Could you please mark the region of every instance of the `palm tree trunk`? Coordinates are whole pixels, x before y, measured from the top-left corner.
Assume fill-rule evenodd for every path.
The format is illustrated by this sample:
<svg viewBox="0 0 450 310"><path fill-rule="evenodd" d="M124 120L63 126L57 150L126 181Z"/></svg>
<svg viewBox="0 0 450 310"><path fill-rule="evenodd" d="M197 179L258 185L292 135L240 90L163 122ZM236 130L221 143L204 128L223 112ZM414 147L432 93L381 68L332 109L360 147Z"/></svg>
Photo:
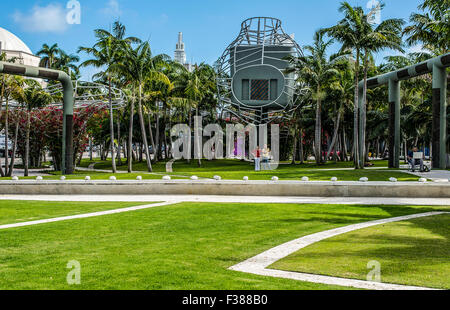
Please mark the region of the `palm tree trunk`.
<svg viewBox="0 0 450 310"><path fill-rule="evenodd" d="M31 111L28 110L27 113L26 135L25 157L24 160L24 175L26 178L29 174L29 163L30 143L30 133L31 115Z"/></svg>
<svg viewBox="0 0 450 310"><path fill-rule="evenodd" d="M12 153L10 167L8 172L9 172L8 176L12 176L13 175L15 159L16 155L17 144L19 129L19 123L17 120L15 128L15 133L13 143Z"/></svg>
<svg viewBox="0 0 450 310"><path fill-rule="evenodd" d="M132 148L133 140L133 129L134 109L134 90L133 93L133 97L131 101L130 117L129 124L128 143L127 150L128 154L127 156L128 172L130 173L132 172L133 152L133 146Z"/></svg>
<svg viewBox="0 0 450 310"><path fill-rule="evenodd" d="M300 164L303 164L304 162L304 157L303 140L303 129L300 129L300 155L299 160L300 158Z"/></svg>
<svg viewBox="0 0 450 310"><path fill-rule="evenodd" d="M9 130L9 98L6 98L5 120L5 171L5 175L8 175L9 169L8 170L9 156L9 149L8 145L9 139L8 140ZM1 100L3 98L0 98L0 102Z"/></svg>
<svg viewBox="0 0 450 310"><path fill-rule="evenodd" d="M108 93L109 101L110 122L110 133L111 143L110 150L111 148L112 166L112 171L114 174L117 173L115 158L115 149L114 128L113 109L112 105L111 88L111 78L112 77L108 76L108 89L109 95Z"/></svg>
<svg viewBox="0 0 450 310"><path fill-rule="evenodd" d="M295 165L296 163L296 156L298 140L297 137L298 137L297 128L297 123L294 128L294 136L293 134L294 140L292 156L292 159L291 164Z"/></svg>
<svg viewBox="0 0 450 310"><path fill-rule="evenodd" d="M117 129L118 133L117 138L118 144L117 155L118 165L121 166L122 166L122 161L121 154L122 150L121 143L121 133L120 126L121 128L120 116L118 116L117 119Z"/></svg>
<svg viewBox="0 0 450 310"><path fill-rule="evenodd" d="M316 108L316 112L315 133L315 154L316 164L320 164L322 162L321 145L321 99L319 98L317 100ZM318 85L317 89L317 93L319 97L320 96L320 85Z"/></svg>
<svg viewBox="0 0 450 310"><path fill-rule="evenodd" d="M3 170L1 163L0 166L0 176L4 178L5 174L7 175L8 165L7 155L8 151L8 146L6 136L7 138L7 132L5 135L5 168L6 174ZM3 74L2 81L2 85L0 97L0 101L2 104L3 100L5 87L5 77ZM8 105L8 97L7 95L6 102L7 102L6 109L7 111ZM8 115L6 113L6 121L5 123L7 124Z"/></svg>
<svg viewBox="0 0 450 310"><path fill-rule="evenodd" d="M89 136L89 157L90 161L93 161L93 149L92 151L93 145L92 140L92 136Z"/></svg>
<svg viewBox="0 0 450 310"><path fill-rule="evenodd" d="M161 152L160 135L160 126L159 107L159 102L157 102L157 106L156 121L156 146L155 155L157 158L157 160L160 160L162 156L159 155L161 155L160 150Z"/></svg>
<svg viewBox="0 0 450 310"><path fill-rule="evenodd" d="M201 145L200 146L200 141L196 141L199 152L201 153L200 149ZM198 161L198 165L200 168L201 164L201 156L199 156ZM198 103L196 109L196 113L197 119L199 115L198 112ZM200 138L198 140L202 139L202 137L198 137ZM203 124L199 124L200 126Z"/></svg>
<svg viewBox="0 0 450 310"><path fill-rule="evenodd" d="M192 120L191 110L189 106L189 113L188 115L189 119L188 123L189 121L189 127L191 130L192 126L192 123L191 118ZM190 148L188 149L191 150L191 135L189 138L189 146L186 146ZM190 164L190 160L191 154L188 154L187 163Z"/></svg>
<svg viewBox="0 0 450 310"><path fill-rule="evenodd" d="M156 152L156 148L154 139L152 130L151 119L151 113L150 110L147 114L148 117L149 129L150 140L152 145L153 151L153 158L154 162L156 162L158 161Z"/></svg>
<svg viewBox="0 0 450 310"><path fill-rule="evenodd" d="M334 133L332 141L328 149L326 156L327 159L329 155L333 149L337 140L338 135L339 131L340 122L341 116L341 109L339 109L337 119L335 125ZM336 154L336 152L333 153Z"/></svg>
<svg viewBox="0 0 450 310"><path fill-rule="evenodd" d="M358 145L359 133L358 131L359 127L359 108L358 110L359 98L358 86L359 80L359 66L360 52L358 48L356 50L355 74L355 88L354 93L355 91L354 100L354 119L353 152L353 156L356 170L361 168L359 157L359 143Z"/></svg>
<svg viewBox="0 0 450 310"><path fill-rule="evenodd" d="M169 154L167 139L166 128L166 124L168 123L167 118L167 108L165 108L164 113L164 128L163 133L164 141L165 159L168 160Z"/></svg>
<svg viewBox="0 0 450 310"><path fill-rule="evenodd" d="M364 57L364 76L363 93L363 97L361 111L360 110L361 117L360 122L361 148L362 146L360 157L360 163L362 166L362 168L365 167L366 152L365 148L366 144L365 145L366 137L366 111L367 101L366 103L367 97L367 86L368 64L368 52L366 49Z"/></svg>
<svg viewBox="0 0 450 310"><path fill-rule="evenodd" d="M146 155L148 172L152 172L152 169L151 158L149 154L149 151L147 138L145 126L142 109L142 101L141 103L142 97L142 84L139 84L139 91L138 110L139 118L141 130L141 133L145 149L145 153Z"/></svg>

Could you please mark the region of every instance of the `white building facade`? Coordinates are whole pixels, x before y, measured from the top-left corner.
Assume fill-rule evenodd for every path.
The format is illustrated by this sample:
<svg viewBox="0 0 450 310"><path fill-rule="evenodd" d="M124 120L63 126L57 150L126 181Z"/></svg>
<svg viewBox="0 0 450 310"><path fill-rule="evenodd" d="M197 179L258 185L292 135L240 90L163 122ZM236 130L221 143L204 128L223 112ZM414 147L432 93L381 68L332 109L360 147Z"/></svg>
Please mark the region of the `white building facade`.
<svg viewBox="0 0 450 310"><path fill-rule="evenodd" d="M28 47L23 41L13 34L7 30L0 27L0 53L5 53L8 60L15 59L15 63L22 64L22 65L39 66L40 61L40 57L34 55Z"/></svg>

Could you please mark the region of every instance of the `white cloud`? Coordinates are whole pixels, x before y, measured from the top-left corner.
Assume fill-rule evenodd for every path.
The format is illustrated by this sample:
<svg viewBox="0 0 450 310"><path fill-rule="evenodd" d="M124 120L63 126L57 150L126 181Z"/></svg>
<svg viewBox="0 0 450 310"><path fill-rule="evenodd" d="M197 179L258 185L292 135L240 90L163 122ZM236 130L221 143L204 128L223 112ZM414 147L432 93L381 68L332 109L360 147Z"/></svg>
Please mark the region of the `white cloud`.
<svg viewBox="0 0 450 310"><path fill-rule="evenodd" d="M107 15L111 15L116 17L121 15L122 13L122 11L120 9L120 5L118 0L109 0L106 6L102 9L102 13L106 14Z"/></svg>
<svg viewBox="0 0 450 310"><path fill-rule="evenodd" d="M60 33L65 31L68 27L66 20L66 10L59 4L50 4L42 7L37 5L32 8L31 11L25 13L17 11L13 14L13 18L15 22L21 26L24 31L31 32L53 32Z"/></svg>

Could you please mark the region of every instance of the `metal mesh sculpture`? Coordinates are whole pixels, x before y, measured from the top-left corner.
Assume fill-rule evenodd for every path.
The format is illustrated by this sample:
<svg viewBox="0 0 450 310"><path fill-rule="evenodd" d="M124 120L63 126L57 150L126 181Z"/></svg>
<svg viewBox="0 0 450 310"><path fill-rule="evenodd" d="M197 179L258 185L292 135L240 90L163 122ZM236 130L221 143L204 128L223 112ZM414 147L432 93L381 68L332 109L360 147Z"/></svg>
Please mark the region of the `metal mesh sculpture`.
<svg viewBox="0 0 450 310"><path fill-rule="evenodd" d="M102 105L109 109L109 93L108 86L99 83L80 81L73 81L74 91L74 108L78 109L88 107L92 105ZM122 90L111 86L111 100L113 109L120 109L126 105L126 95ZM55 84L57 85L48 86L45 90L55 98L58 98L61 93L62 89L60 84ZM60 105L62 104L57 102L53 105Z"/></svg>
<svg viewBox="0 0 450 310"><path fill-rule="evenodd" d="M265 17L255 17L246 20L242 23L239 35L226 49L217 64L218 70L217 84L218 88L218 99L223 108L247 123L263 124L269 123L290 113L296 107L296 103L301 91L296 82L295 73L286 74L284 70L290 65L285 57L290 56L299 57L302 53L301 48L292 37L286 34L281 25L281 21L275 18Z"/></svg>
<svg viewBox="0 0 450 310"><path fill-rule="evenodd" d="M109 109L109 97L108 86L99 83L80 81L72 81L74 93L74 109L86 108L93 105L100 106L104 106L104 109ZM63 105L63 86L59 83L57 84L50 85L44 89L47 92L54 98L55 102L49 106L54 107ZM115 87L111 87L111 100L113 109L120 109L126 105L126 96L123 91ZM20 104L14 100L10 100L9 105L10 108L20 107ZM4 100L3 105L6 104Z"/></svg>

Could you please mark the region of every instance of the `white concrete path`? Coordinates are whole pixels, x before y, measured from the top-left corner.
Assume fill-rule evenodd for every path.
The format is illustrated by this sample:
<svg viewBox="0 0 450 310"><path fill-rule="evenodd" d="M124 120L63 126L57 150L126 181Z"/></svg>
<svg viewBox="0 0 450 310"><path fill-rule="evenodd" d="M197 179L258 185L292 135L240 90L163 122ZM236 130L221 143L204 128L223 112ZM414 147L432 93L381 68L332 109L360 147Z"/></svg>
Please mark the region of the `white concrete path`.
<svg viewBox="0 0 450 310"><path fill-rule="evenodd" d="M377 225L388 223L444 214L450 214L450 212L429 212L426 213L390 218L351 225L321 232L299 238L286 243L271 249L229 268L231 270L259 275L291 279L310 282L366 289L385 290L424 290L430 288L422 287L408 286L359 280L308 274L304 273L281 271L282 270L266 269L272 264L308 246L323 240L353 231Z"/></svg>
<svg viewBox="0 0 450 310"><path fill-rule="evenodd" d="M422 178L426 178L431 180L434 182L449 182L450 180L450 171L446 170L432 170L429 172L412 172L407 170L405 171L401 171L403 172L411 174Z"/></svg>
<svg viewBox="0 0 450 310"><path fill-rule="evenodd" d="M0 225L0 230L35 225L49 223L64 221L78 219L88 218L101 216L121 213L134 211L152 208L157 207L164 206L172 204L177 203L177 201L168 201L161 203L156 203L152 204L133 207L123 208L111 210L89 213L76 215L45 219L25 222L16 223L12 224Z"/></svg>
<svg viewBox="0 0 450 310"><path fill-rule="evenodd" d="M198 202L221 203L279 203L302 204L351 204L374 205L412 205L435 206L450 206L450 198L394 198L372 197L306 197L284 196L232 196L190 195L0 195L0 200L26 200L49 201L95 201L112 202L116 201L121 202L140 202L165 201L174 200L180 202Z"/></svg>

